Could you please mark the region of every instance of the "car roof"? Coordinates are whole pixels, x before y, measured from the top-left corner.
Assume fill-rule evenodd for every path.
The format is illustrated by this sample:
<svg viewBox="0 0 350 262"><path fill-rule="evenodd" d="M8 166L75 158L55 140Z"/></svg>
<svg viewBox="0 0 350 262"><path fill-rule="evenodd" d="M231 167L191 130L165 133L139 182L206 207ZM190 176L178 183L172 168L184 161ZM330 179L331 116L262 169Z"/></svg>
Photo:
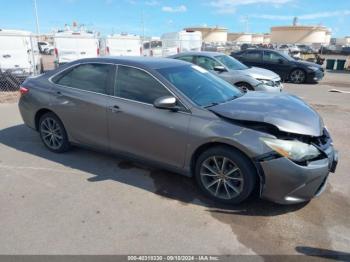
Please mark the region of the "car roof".
<svg viewBox="0 0 350 262"><path fill-rule="evenodd" d="M251 50L257 51L255 50L262 51L269 51L278 53L282 53L278 50L266 48L253 48L251 49L246 49L239 52L253 51Z"/></svg>
<svg viewBox="0 0 350 262"><path fill-rule="evenodd" d="M171 58L175 58L179 57L192 55L201 56L214 57L220 55L226 55L223 53L218 52L202 51L198 51L196 52L185 52L171 56L168 57Z"/></svg>
<svg viewBox="0 0 350 262"><path fill-rule="evenodd" d="M190 63L184 61L167 58L142 57L122 56L107 56L105 57L89 58L77 60L76 59L75 63L85 63L89 62L102 63L107 63L120 64L145 68L157 69L166 68L184 65L189 65Z"/></svg>

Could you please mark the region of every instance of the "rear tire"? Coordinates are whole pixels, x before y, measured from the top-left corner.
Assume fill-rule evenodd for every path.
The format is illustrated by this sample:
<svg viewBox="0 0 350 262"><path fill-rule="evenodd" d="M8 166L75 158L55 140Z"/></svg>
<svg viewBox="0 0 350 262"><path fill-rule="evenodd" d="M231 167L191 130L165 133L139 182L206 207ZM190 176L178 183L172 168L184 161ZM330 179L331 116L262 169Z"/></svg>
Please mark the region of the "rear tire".
<svg viewBox="0 0 350 262"><path fill-rule="evenodd" d="M201 154L198 158L195 165L195 176L197 183L202 191L209 197L214 200L222 203L231 204L239 204L249 197L254 190L257 179L257 174L255 168L245 156L237 150L229 147L221 146L217 146L209 149Z"/></svg>
<svg viewBox="0 0 350 262"><path fill-rule="evenodd" d="M63 124L61 121L54 113L49 112L40 117L39 124L38 127L41 139L45 146L51 151L57 153L61 153L65 152L69 150L71 146L69 142L67 134Z"/></svg>

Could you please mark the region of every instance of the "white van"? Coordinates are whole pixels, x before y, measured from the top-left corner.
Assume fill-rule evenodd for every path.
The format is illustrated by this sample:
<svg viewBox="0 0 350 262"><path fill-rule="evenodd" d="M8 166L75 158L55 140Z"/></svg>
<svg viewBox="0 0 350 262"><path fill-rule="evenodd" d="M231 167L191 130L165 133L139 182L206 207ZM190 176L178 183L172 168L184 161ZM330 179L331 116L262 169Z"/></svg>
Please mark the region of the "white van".
<svg viewBox="0 0 350 262"><path fill-rule="evenodd" d="M54 45L55 49L56 61L58 64L62 64L73 61L78 59L87 58L93 58L99 56L99 43L98 39L93 32L79 31L74 31L68 30L66 31L60 31L54 34Z"/></svg>
<svg viewBox="0 0 350 262"><path fill-rule="evenodd" d="M137 35L121 34L115 34L111 35L108 35L104 40L104 45L105 51L103 52L107 55L116 56L141 56L142 54L142 44L141 37Z"/></svg>
<svg viewBox="0 0 350 262"><path fill-rule="evenodd" d="M4 30L0 29L0 72L8 72L15 75L22 76L26 76L35 74L40 73L42 69L41 64L41 58L39 54L39 51L36 37L32 35L32 33L27 31L15 30Z"/></svg>
<svg viewBox="0 0 350 262"><path fill-rule="evenodd" d="M143 56L160 57L162 56L162 42L160 39L160 37L153 37L150 39L146 39L143 43Z"/></svg>
<svg viewBox="0 0 350 262"><path fill-rule="evenodd" d="M201 32L197 31L191 31L187 30L187 31L183 30L183 31L171 33L166 33L161 36L162 44L162 55L165 56L173 55L179 53L183 52L196 51L201 51L202 43L202 36Z"/></svg>

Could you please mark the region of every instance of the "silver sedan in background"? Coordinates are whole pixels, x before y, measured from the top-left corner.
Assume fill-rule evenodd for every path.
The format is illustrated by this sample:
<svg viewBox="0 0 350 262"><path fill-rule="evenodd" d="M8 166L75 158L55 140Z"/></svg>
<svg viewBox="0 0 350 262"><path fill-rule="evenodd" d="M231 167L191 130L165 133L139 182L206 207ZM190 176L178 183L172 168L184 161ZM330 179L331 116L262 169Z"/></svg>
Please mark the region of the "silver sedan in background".
<svg viewBox="0 0 350 262"><path fill-rule="evenodd" d="M232 57L218 52L186 52L168 57L193 63L215 74L221 78L245 91L249 90L254 91L281 92L283 87L281 83L281 79L279 75L269 70L256 67L248 67Z"/></svg>

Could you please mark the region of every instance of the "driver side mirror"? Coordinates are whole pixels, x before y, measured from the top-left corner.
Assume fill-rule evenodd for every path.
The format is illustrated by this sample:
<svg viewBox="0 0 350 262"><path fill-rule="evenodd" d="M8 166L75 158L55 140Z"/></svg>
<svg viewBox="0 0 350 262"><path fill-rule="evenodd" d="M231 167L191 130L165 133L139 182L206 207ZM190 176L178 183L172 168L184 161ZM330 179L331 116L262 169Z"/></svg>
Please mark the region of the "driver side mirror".
<svg viewBox="0 0 350 262"><path fill-rule="evenodd" d="M284 62L285 61L281 58L279 58L278 61L279 64L283 64Z"/></svg>
<svg viewBox="0 0 350 262"><path fill-rule="evenodd" d="M153 104L155 108L161 109L165 109L173 111L178 111L179 109L179 107L177 105L177 101L175 97L171 96L163 96L165 97L161 97L155 100Z"/></svg>
<svg viewBox="0 0 350 262"><path fill-rule="evenodd" d="M214 69L214 71L221 73L222 72L226 72L227 71L225 67L223 66L215 66Z"/></svg>

